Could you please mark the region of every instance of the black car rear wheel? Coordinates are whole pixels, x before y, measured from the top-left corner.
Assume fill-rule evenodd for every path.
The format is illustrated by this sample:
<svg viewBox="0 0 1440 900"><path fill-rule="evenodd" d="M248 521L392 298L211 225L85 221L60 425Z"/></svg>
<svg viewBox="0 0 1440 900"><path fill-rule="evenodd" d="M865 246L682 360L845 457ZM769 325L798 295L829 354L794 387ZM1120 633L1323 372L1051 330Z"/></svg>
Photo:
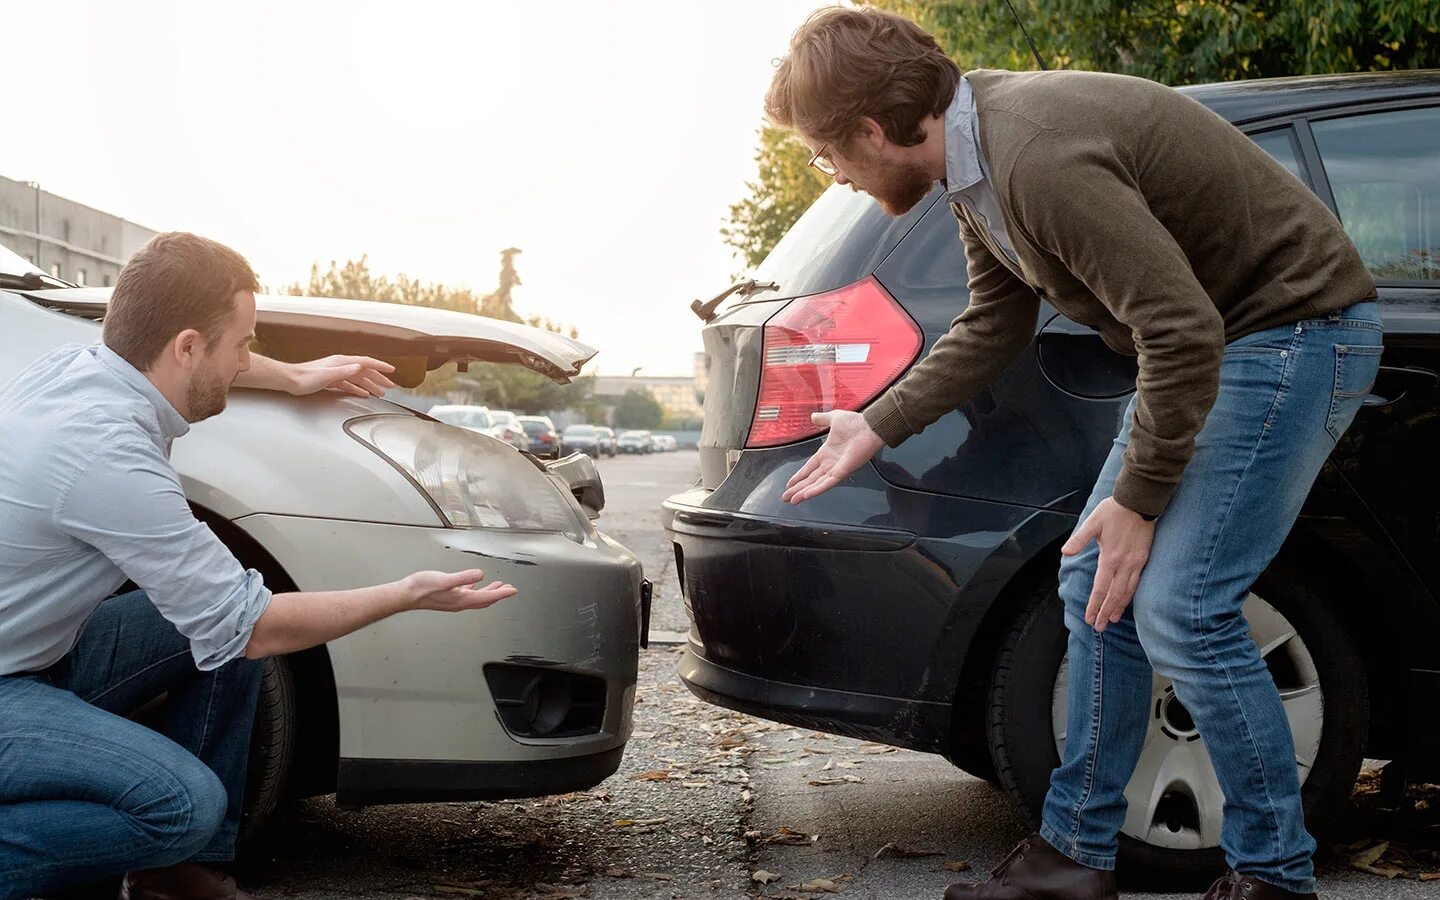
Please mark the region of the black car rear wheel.
<svg viewBox="0 0 1440 900"><path fill-rule="evenodd" d="M1244 612L1282 696L1295 735L1308 828L1319 832L1343 809L1361 765L1369 719L1365 666L1354 641L1330 598L1308 580L1304 569L1278 561L1257 581ZM1169 682L1157 675L1146 746L1126 794L1130 807L1120 840L1119 877L1129 885L1161 889L1199 889L1226 866L1218 837L1223 799L1203 742L1188 740L1193 729ZM987 729L999 781L1034 827L1063 746L1068 685L1065 629L1055 582L1036 591L1023 605L1000 650L991 682Z"/></svg>

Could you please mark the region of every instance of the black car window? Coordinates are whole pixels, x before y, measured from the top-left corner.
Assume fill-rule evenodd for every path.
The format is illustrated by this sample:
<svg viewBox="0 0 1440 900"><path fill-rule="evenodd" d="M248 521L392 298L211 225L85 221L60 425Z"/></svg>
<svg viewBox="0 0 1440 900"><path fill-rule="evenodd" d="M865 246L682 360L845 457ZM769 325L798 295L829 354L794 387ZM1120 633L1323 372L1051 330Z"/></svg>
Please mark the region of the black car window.
<svg viewBox="0 0 1440 900"><path fill-rule="evenodd" d="M1299 148L1293 130L1289 125L1285 127L1250 135L1257 145L1313 190L1313 186L1300 160Z"/></svg>
<svg viewBox="0 0 1440 900"><path fill-rule="evenodd" d="M836 184L827 189L787 232L753 274L757 280L774 282L779 285L779 294L762 294L761 297L798 296L828 291L850 284L871 273L934 202L940 191L934 190L911 211L900 217L888 216L870 196Z"/></svg>
<svg viewBox="0 0 1440 900"><path fill-rule="evenodd" d="M1343 225L1377 280L1440 280L1440 107L1374 113L1313 122L1312 128Z"/></svg>

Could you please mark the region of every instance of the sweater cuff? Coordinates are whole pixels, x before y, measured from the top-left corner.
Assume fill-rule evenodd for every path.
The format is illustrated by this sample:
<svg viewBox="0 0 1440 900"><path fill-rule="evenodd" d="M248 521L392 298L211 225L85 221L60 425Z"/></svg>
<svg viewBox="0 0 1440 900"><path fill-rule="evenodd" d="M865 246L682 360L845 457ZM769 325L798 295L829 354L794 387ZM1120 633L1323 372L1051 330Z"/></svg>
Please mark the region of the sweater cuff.
<svg viewBox="0 0 1440 900"><path fill-rule="evenodd" d="M898 447L902 442L915 433L906 420L892 391L888 391L862 411L863 415L870 428L891 448Z"/></svg>
<svg viewBox="0 0 1440 900"><path fill-rule="evenodd" d="M1176 488L1176 484L1154 480L1135 474L1127 465L1120 473L1112 490L1112 498L1122 506L1142 515L1157 517L1163 514Z"/></svg>

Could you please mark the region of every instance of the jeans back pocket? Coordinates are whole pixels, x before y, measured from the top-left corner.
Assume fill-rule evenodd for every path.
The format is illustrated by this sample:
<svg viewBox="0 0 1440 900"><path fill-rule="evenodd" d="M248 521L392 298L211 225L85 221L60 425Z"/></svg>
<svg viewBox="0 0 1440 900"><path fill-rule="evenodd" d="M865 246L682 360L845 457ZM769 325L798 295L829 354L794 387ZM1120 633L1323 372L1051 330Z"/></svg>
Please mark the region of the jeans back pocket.
<svg viewBox="0 0 1440 900"><path fill-rule="evenodd" d="M1377 345L1355 345L1335 344L1334 349L1335 357L1334 380L1330 409L1325 426L1334 440L1338 441L1362 405L1363 399L1371 390L1378 374L1382 347Z"/></svg>

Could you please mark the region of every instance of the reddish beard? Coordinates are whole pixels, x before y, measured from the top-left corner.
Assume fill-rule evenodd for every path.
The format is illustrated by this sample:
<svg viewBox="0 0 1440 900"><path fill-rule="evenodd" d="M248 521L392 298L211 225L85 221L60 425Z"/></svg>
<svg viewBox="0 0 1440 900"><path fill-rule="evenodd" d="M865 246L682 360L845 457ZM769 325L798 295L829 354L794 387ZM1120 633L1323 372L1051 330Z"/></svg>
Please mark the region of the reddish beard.
<svg viewBox="0 0 1440 900"><path fill-rule="evenodd" d="M910 211L927 196L934 184L934 179L930 177L919 163L910 162L897 166L883 166L872 160L869 167L874 174L867 177L865 186L853 184L854 188L870 195L880 206L884 212L893 217L901 216Z"/></svg>
<svg viewBox="0 0 1440 900"><path fill-rule="evenodd" d="M927 196L933 185L933 180L917 164L899 170L895 170L880 183L866 189L887 214L893 217L901 216L910 211Z"/></svg>

